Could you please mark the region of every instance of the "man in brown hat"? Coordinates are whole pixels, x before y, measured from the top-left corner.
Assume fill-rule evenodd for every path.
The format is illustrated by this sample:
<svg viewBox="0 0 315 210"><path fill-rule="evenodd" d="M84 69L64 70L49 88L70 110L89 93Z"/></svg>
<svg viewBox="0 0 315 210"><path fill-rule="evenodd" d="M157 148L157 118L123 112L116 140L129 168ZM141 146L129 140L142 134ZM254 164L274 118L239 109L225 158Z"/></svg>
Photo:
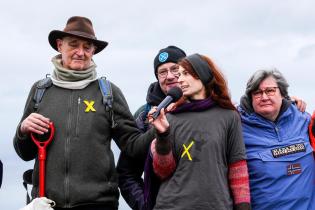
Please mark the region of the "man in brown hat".
<svg viewBox="0 0 315 210"><path fill-rule="evenodd" d="M46 172L45 195L56 203L55 209L94 210L118 210L118 203L119 193L113 155L110 145L112 137L118 146L128 154L135 157L144 158L154 134L151 130L143 135L138 130L124 97L119 88L112 83L110 85L113 102L110 111L104 107L102 94L96 77L96 66L92 59L93 55L98 53L104 49L108 43L97 39L93 29L92 23L88 18L75 16L69 19L63 31L55 30L51 31L48 38L51 46L60 53L52 59L54 68L51 79L52 85L48 87L42 97L40 103L33 98L39 90L39 81L33 85L26 103L23 116L18 126L14 139L14 146L18 155L25 161L35 159L35 163L33 175L33 181L32 198L39 197L39 185L37 148L31 137L31 133L41 136L49 132L50 121L54 123L55 129L54 138L47 149Z"/></svg>

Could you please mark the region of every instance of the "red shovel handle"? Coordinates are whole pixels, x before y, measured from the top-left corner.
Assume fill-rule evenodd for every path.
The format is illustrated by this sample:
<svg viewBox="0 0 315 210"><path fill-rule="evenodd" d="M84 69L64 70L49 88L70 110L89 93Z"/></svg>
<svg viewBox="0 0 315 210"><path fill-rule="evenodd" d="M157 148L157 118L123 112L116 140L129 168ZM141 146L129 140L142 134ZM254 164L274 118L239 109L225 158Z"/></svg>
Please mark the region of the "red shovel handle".
<svg viewBox="0 0 315 210"><path fill-rule="evenodd" d="M47 145L51 142L54 136L55 129L53 124L51 121L49 125L50 133L48 139L41 140L37 138L36 137L34 133L31 133L31 137L34 143L37 145L38 149L39 168L39 196L41 197L45 197L45 167L46 153L46 149Z"/></svg>
<svg viewBox="0 0 315 210"><path fill-rule="evenodd" d="M39 196L41 197L45 197L45 159L40 159L39 162ZM43 151L46 153L46 152L44 149Z"/></svg>

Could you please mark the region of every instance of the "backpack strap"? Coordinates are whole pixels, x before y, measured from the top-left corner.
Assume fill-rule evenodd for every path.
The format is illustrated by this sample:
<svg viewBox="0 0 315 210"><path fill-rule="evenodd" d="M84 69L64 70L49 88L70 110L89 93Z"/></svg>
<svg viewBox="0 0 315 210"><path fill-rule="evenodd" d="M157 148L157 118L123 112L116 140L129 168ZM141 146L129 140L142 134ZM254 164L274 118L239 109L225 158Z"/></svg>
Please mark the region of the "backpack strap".
<svg viewBox="0 0 315 210"><path fill-rule="evenodd" d="M36 112L42 99L45 91L46 89L52 86L52 82L51 78L46 75L46 78L45 78L41 80L37 83L35 93L33 99L35 102L34 109Z"/></svg>
<svg viewBox="0 0 315 210"><path fill-rule="evenodd" d="M109 112L111 120L112 126L111 124L111 128L115 128L117 125L117 124L114 119L113 103L114 99L113 97L111 84L109 80L106 79L106 77L102 77L98 79L99 87L101 91L103 98L102 102L105 107L105 110Z"/></svg>

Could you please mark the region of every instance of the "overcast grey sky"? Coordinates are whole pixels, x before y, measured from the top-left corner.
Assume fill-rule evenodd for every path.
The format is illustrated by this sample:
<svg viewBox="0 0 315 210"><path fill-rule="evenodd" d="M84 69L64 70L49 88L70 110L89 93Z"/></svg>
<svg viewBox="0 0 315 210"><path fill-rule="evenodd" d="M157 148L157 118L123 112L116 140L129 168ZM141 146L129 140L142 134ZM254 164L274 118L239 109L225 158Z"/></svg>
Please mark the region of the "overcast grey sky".
<svg viewBox="0 0 315 210"><path fill-rule="evenodd" d="M218 1L202 0L187 1L183 0L161 0L157 1L139 0L130 1L108 0L104 1L60 0L49 1L33 0L24 1L12 0L0 2L0 37L2 41L0 55L3 75L0 84L1 110L0 108L1 124L0 157L4 164L4 174L3 185L0 191L0 209L7 210L15 210L23 206L25 201L25 192L22 185L22 172L33 165L32 161L27 163L18 158L13 148L12 139L17 125L23 111L25 101L31 86L34 82L52 71L51 57L57 54L49 45L47 37L49 32L54 29L62 30L68 18L75 15L86 16L92 20L98 38L109 42L108 47L102 52L94 57L96 63L99 76L105 76L121 88L126 97L132 112L145 102L145 98L148 85L155 80L153 72L153 60L158 50L172 44L181 47L189 54L197 52L211 57L222 70L228 81L233 101L238 102L240 97L244 93L246 82L254 71L264 68L278 68L284 75L290 84L289 93L304 99L308 105L307 110L312 113L315 107L313 82L315 62L315 2L310 0L276 0L222 0ZM129 209L123 201L119 209ZM119 152L115 147L115 156Z"/></svg>

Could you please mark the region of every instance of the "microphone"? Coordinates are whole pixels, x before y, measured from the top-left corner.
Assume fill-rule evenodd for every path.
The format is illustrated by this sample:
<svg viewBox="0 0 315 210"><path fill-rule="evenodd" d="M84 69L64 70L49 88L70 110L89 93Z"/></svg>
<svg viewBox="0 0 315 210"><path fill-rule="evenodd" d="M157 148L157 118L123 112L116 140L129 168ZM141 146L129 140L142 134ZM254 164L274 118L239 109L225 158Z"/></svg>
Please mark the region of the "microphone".
<svg viewBox="0 0 315 210"><path fill-rule="evenodd" d="M172 87L167 93L167 95L165 99L158 105L157 110L152 116L155 120L156 119L160 113L160 112L162 108L166 108L170 103L178 101L182 96L183 94L181 88L177 87Z"/></svg>

